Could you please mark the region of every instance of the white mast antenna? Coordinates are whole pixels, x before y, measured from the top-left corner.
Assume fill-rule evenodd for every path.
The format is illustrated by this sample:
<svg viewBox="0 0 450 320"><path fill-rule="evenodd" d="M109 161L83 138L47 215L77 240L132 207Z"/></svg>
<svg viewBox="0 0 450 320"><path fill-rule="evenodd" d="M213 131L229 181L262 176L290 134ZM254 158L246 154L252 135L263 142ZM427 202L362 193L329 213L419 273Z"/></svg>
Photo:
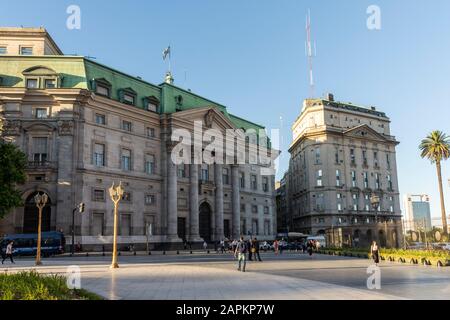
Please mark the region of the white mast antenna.
<svg viewBox="0 0 450 320"><path fill-rule="evenodd" d="M314 41L314 52L313 50L313 46L311 36L311 21L310 10L308 10L308 14L306 18L306 31L307 39L305 47L306 51L306 55L308 59L309 71L309 84L310 90L309 94L311 99L314 98L315 92L315 86L313 72L313 59L316 55L316 45Z"/></svg>

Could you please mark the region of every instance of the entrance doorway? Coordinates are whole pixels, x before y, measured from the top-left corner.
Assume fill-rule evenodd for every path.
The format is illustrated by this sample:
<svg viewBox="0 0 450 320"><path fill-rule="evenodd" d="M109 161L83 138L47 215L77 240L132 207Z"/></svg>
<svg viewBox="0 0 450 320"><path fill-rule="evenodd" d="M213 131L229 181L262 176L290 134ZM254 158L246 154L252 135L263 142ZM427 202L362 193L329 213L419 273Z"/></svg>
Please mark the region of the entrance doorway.
<svg viewBox="0 0 450 320"><path fill-rule="evenodd" d="M39 193L35 192L28 196L25 202L24 211L23 229L23 233L37 233L38 229L38 225L39 211L33 198ZM49 197L47 203L42 212L42 220L41 224L42 232L50 231L51 225L51 201Z"/></svg>
<svg viewBox="0 0 450 320"><path fill-rule="evenodd" d="M211 242L211 209L209 204L205 202L200 205L199 210L199 233L202 238L207 242Z"/></svg>

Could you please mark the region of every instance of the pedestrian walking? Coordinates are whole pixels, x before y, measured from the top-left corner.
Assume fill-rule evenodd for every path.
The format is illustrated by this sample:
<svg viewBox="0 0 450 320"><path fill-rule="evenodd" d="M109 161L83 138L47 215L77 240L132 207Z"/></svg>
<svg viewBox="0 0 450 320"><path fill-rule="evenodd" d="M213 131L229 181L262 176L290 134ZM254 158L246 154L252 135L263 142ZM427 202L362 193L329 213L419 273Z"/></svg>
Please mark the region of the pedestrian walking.
<svg viewBox="0 0 450 320"><path fill-rule="evenodd" d="M236 250L237 244L238 243L237 240L234 239L231 244L232 248L232 250L233 254L234 254Z"/></svg>
<svg viewBox="0 0 450 320"><path fill-rule="evenodd" d="M246 265L246 261L247 245L245 241L244 242L244 237L241 237L240 241L237 243L236 248L234 252L234 256L237 257L238 261L238 269L236 270L240 271L245 272ZM242 268L241 270L241 266L242 264Z"/></svg>
<svg viewBox="0 0 450 320"><path fill-rule="evenodd" d="M251 238L246 242L248 255L249 259L247 260L252 261L252 257L253 253L252 248L252 242Z"/></svg>
<svg viewBox="0 0 450 320"><path fill-rule="evenodd" d="M203 249L206 250L207 248L207 243L205 240L203 244Z"/></svg>
<svg viewBox="0 0 450 320"><path fill-rule="evenodd" d="M220 241L221 254L222 252L222 255L225 251L225 243L223 239Z"/></svg>
<svg viewBox="0 0 450 320"><path fill-rule="evenodd" d="M260 255L260 247L259 242L256 237L255 237L252 243L252 247L253 253L255 260L262 261Z"/></svg>
<svg viewBox="0 0 450 320"><path fill-rule="evenodd" d="M377 267L379 263L379 249L377 244L376 241L373 241L371 246L370 251L373 260L376 265Z"/></svg>
<svg viewBox="0 0 450 320"><path fill-rule="evenodd" d="M273 244L274 248L274 251L275 255L278 255L279 245L278 240L275 240Z"/></svg>
<svg viewBox="0 0 450 320"><path fill-rule="evenodd" d="M13 259L13 246L14 242L12 241L10 241L7 246L6 249L5 254L2 259L2 264L4 264L4 261L8 258L9 258L12 264L16 264L15 263Z"/></svg>
<svg viewBox="0 0 450 320"><path fill-rule="evenodd" d="M309 256L312 256L314 244L312 240L311 240L308 242L307 249Z"/></svg>

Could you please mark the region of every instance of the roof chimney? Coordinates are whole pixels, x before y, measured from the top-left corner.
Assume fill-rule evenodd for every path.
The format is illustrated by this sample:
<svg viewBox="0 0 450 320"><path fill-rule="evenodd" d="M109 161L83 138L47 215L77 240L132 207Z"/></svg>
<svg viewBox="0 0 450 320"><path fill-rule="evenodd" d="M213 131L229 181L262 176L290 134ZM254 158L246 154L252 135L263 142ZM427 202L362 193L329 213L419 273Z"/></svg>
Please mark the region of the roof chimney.
<svg viewBox="0 0 450 320"><path fill-rule="evenodd" d="M326 98L328 101L334 102L334 95L331 93L327 93Z"/></svg>

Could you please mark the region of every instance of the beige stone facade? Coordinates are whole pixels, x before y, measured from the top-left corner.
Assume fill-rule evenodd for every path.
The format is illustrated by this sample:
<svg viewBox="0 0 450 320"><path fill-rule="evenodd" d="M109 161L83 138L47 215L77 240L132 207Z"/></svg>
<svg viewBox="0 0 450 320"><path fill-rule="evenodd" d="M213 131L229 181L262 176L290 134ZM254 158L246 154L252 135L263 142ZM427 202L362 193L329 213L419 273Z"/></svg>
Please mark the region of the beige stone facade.
<svg viewBox="0 0 450 320"><path fill-rule="evenodd" d="M390 119L383 113L373 108L366 108L334 101L333 95L329 95L326 99L313 99L305 100L301 114L292 126L293 134L293 142L289 150L291 156L287 178L288 205L285 213L289 230L315 235L324 234L329 242L339 246L366 246L374 239L384 246L399 246L402 240L402 230L395 147L398 143L390 132ZM376 205L377 196L380 204Z"/></svg>
<svg viewBox="0 0 450 320"><path fill-rule="evenodd" d="M85 213L75 213L75 242L80 242L85 247L100 250L105 246L107 250L112 243L113 225L113 204L109 197L108 188L114 183L122 182L126 192L119 208L119 244L141 246L148 240L156 247L164 243L179 244L184 240L195 242L213 241L250 234L261 239L272 239L276 231L274 177L261 175L262 164L195 164L174 165L170 159L174 144L171 140L172 131L182 128L193 133L194 121L200 121L204 130L212 128L224 133L228 129L235 129L251 123L228 114L224 107L167 83L156 86L79 57L43 57L48 52L43 49L53 43L48 36L43 40L36 36L33 57L0 57L0 67L7 65L1 58L18 60L16 74L0 74L9 85L0 88L0 115L5 121L5 138L19 146L28 156L27 183L20 187L25 205L16 209L0 222L0 233L35 232L36 212L32 197L37 192L47 192L51 201L46 209L43 222L46 230L64 231L69 245L72 223L72 210L81 202L85 203ZM141 92L147 90L152 104L142 108L123 100L123 92L134 94L133 104L138 105ZM10 34L0 28L0 43L8 43L8 48L17 47ZM109 84L108 90L115 93L116 82L118 97L106 96L99 86L104 83ZM164 113L165 106L163 100L172 101L175 96L176 110ZM92 80L92 76L75 74L85 72L86 64L95 72L103 74ZM62 70L67 64L71 74ZM56 80L47 87L47 79ZM254 147L246 143L247 152ZM130 87L120 88L121 82ZM27 86L30 78L32 87Z"/></svg>

